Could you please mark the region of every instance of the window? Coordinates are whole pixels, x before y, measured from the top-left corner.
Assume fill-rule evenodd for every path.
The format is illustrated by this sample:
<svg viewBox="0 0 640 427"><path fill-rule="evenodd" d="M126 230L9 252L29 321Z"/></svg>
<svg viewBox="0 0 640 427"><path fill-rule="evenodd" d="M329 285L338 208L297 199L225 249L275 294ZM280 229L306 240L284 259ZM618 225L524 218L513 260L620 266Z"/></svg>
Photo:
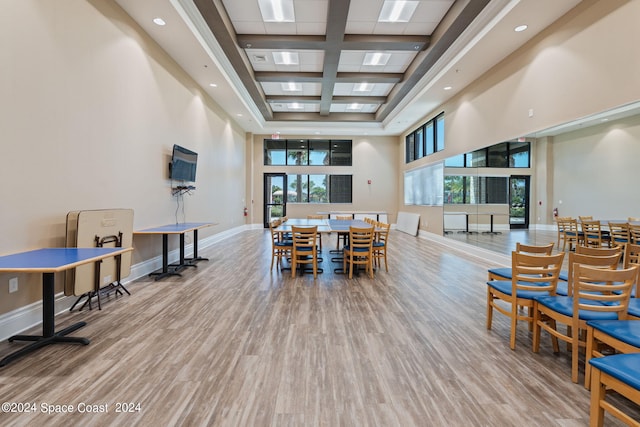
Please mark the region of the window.
<svg viewBox="0 0 640 427"><path fill-rule="evenodd" d="M405 155L405 162L408 163L439 151L444 150L445 143L444 140L444 113L441 113L435 118L427 122L406 136L405 141L406 152Z"/></svg>
<svg viewBox="0 0 640 427"><path fill-rule="evenodd" d="M293 174L287 176L288 189L287 192L287 202L292 203L352 203L352 175L319 175Z"/></svg>
<svg viewBox="0 0 640 427"><path fill-rule="evenodd" d="M508 199L508 177L476 176L466 176L450 175L444 177L444 196L447 204L506 204Z"/></svg>
<svg viewBox="0 0 640 427"><path fill-rule="evenodd" d="M313 166L326 166L330 165L339 166L351 166L352 162L352 140L314 140L298 139L296 140L264 140L264 165Z"/></svg>
<svg viewBox="0 0 640 427"><path fill-rule="evenodd" d="M420 168L405 172L404 177L404 205L420 205L441 206L443 203L443 181L444 167L442 163Z"/></svg>

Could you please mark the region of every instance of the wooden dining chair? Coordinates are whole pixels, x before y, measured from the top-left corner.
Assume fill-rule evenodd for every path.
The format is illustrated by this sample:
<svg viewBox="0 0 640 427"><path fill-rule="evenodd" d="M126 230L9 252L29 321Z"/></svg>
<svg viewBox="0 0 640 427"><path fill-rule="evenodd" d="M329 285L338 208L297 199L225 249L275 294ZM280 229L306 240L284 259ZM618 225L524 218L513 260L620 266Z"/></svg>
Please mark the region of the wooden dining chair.
<svg viewBox="0 0 640 427"><path fill-rule="evenodd" d="M389 240L390 224L375 221L373 225L375 226L375 238L373 244L373 253L374 263L378 266L382 258L384 261L385 269L388 273L387 254L388 244Z"/></svg>
<svg viewBox="0 0 640 427"><path fill-rule="evenodd" d="M630 240L631 242L636 244L640 244L640 224L629 223L629 230Z"/></svg>
<svg viewBox="0 0 640 427"><path fill-rule="evenodd" d="M343 247L346 243L349 235L349 231L339 231L338 230L337 235L336 251L340 251L340 241L342 240ZM354 218L350 215L336 215L336 220L346 220L350 221Z"/></svg>
<svg viewBox="0 0 640 427"><path fill-rule="evenodd" d="M311 215L307 215L307 219L317 219L321 220L324 219L324 216L320 214L309 214ZM319 251L322 252L322 233L320 232L319 231L317 236L319 247Z"/></svg>
<svg viewBox="0 0 640 427"><path fill-rule="evenodd" d="M562 250L564 252L568 243L569 247L569 251L572 251L574 247L582 244L583 240L583 233L579 229L577 220L573 218L570 218L564 221L563 228L564 240Z"/></svg>
<svg viewBox="0 0 640 427"><path fill-rule="evenodd" d="M610 246L610 241L607 236L602 230L600 221L596 220L584 220L580 222L585 246L596 247L601 247L604 245Z"/></svg>
<svg viewBox="0 0 640 427"><path fill-rule="evenodd" d="M349 230L349 241L343 248L343 271L346 275L347 267L349 263L349 278L353 277L354 266L361 265L365 265L365 272L368 272L370 277L373 278L373 249L374 227L364 228L355 227L351 226Z"/></svg>
<svg viewBox="0 0 640 427"><path fill-rule="evenodd" d="M610 237L610 247L622 247L630 241L630 233L629 224L625 222L608 222L609 231Z"/></svg>
<svg viewBox="0 0 640 427"><path fill-rule="evenodd" d="M560 243L562 240L563 244L563 248L566 243L565 240L566 235L565 234L565 228L567 224L572 218L570 217L556 217L555 219L557 230L557 243L556 247L560 249Z"/></svg>
<svg viewBox="0 0 640 427"><path fill-rule="evenodd" d="M278 219L274 219L269 223L269 227L271 235L272 250L272 254L271 265L270 270L272 270L275 261L278 260L278 265L280 268L283 259L285 259L290 256L293 246L292 241L290 240L283 239L282 235L283 234L276 229L281 225L281 221Z"/></svg>
<svg viewBox="0 0 640 427"><path fill-rule="evenodd" d="M537 295L555 295L559 274L565 254L564 252L554 255L534 255L512 251L512 280L493 280L487 281L487 319L486 326L489 331L492 327L493 313L494 309L510 318L510 349L515 350L516 342L517 322L523 320L531 324L533 320L533 308L534 302L533 298ZM520 314L520 308L527 308L525 314Z"/></svg>
<svg viewBox="0 0 640 427"><path fill-rule="evenodd" d="M640 322L636 320L594 320L586 322L587 328L585 366L585 388L589 389L591 385L591 378L592 370L589 361L595 357L607 357L603 353L603 348L606 348L615 353L640 353Z"/></svg>
<svg viewBox="0 0 640 427"><path fill-rule="evenodd" d="M554 243L543 245L530 245L517 242L515 251L519 253L525 253L535 255L552 255ZM512 267L497 267L488 269L488 280L511 280L512 276Z"/></svg>
<svg viewBox="0 0 640 427"><path fill-rule="evenodd" d="M631 289L636 280L637 274L637 266L627 269L612 269L589 266L571 261L571 253L569 263L572 268L571 286L572 290L572 296L535 296L533 339L533 350L536 354L539 350L541 332L542 328L551 335L554 352L559 352L558 338L571 344L572 359L571 378L574 383L578 383L579 369L579 358L580 348L586 348L586 340L580 332L586 330L586 322L590 320L625 320L627 316L627 310ZM557 324L567 325L567 333L563 333L558 329Z"/></svg>
<svg viewBox="0 0 640 427"><path fill-rule="evenodd" d="M593 368L593 373L591 385L590 416L590 426L602 427L604 423L604 415L605 411L629 426L640 426L640 420L633 418L626 407L605 398L614 392L623 396L636 405L640 405L640 354L634 353L632 354L622 354L599 358L591 359L590 363Z"/></svg>
<svg viewBox="0 0 640 427"><path fill-rule="evenodd" d="M313 268L313 274L315 279L317 277L318 269L317 244L317 226L307 227L302 227L292 226L292 242L293 246L292 250L291 261L292 277L296 277L296 272L298 265L302 265L311 264Z"/></svg>

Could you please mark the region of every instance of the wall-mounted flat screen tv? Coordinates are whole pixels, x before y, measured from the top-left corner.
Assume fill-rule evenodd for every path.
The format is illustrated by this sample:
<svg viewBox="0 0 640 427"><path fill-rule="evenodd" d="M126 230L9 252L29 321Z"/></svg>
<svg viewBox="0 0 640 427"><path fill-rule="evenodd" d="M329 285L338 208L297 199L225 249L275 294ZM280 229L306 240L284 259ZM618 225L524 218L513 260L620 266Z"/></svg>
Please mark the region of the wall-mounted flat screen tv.
<svg viewBox="0 0 640 427"><path fill-rule="evenodd" d="M173 145L172 159L170 165L170 179L178 181L184 181L195 182L196 177L197 153L178 145Z"/></svg>

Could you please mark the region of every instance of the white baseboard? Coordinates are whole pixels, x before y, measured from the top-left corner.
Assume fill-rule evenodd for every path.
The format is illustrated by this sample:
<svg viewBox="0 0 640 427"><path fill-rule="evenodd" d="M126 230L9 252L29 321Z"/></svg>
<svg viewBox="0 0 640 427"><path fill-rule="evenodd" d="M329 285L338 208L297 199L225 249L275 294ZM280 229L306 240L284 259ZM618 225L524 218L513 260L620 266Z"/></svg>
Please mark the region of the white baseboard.
<svg viewBox="0 0 640 427"><path fill-rule="evenodd" d="M14 335L42 324L42 301L37 301L7 313L0 315L0 340L4 340ZM131 272L129 276L121 281L124 286L133 281L161 268L162 266L162 255L150 259L131 266ZM249 224L215 234L204 239L200 239L198 247L199 251L227 238L231 237L244 231L254 228ZM66 296L62 293L55 295L55 313L59 314L70 309L73 304L78 300L78 296ZM169 263L175 263L179 258L179 248L169 252ZM185 245L185 255L190 257L193 253L193 244Z"/></svg>

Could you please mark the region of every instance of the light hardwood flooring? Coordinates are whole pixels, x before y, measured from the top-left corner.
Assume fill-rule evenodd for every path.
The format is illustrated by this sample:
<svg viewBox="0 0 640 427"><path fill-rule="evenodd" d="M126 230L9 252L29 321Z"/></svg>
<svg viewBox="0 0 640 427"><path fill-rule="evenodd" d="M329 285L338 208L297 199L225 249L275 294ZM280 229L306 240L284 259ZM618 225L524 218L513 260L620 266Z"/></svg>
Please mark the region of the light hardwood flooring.
<svg viewBox="0 0 640 427"><path fill-rule="evenodd" d="M508 349L509 325L507 317L495 313L493 330L486 330L486 270L493 264L426 240L391 230L388 272L378 269L373 280L364 275L351 279L335 273L328 249L335 246L335 240L324 240L324 274L290 278L290 272L270 271L270 241L267 231L252 229L199 251L211 260L158 283L145 277L127 285L133 295L103 300L103 309L57 315L57 329L83 319L89 324L74 334L91 338L90 346L52 345L0 369L0 402L36 403L36 414L0 414L1 426L175 426L583 426L588 424L589 391L570 381L570 357L566 351L553 355L548 335L544 337L540 354L532 354L530 332L525 324L519 325L516 351ZM73 414L42 414L41 405L75 405ZM108 413L89 414L77 412L79 404L108 405ZM139 409L131 413L116 413L117 403L139 403ZM0 356L23 344L1 342ZM607 416L607 425L620 425ZM640 417L637 407L626 405Z"/></svg>

